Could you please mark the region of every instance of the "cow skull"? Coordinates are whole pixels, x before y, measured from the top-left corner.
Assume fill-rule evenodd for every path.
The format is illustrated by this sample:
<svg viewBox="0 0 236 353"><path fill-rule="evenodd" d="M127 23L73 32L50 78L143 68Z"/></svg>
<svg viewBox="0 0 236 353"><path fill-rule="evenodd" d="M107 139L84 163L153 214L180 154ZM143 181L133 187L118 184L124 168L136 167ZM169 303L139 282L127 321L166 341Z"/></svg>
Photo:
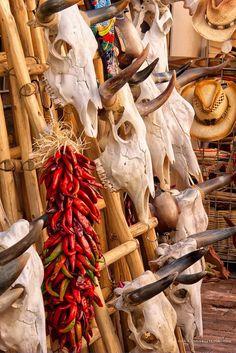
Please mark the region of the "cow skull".
<svg viewBox="0 0 236 353"><path fill-rule="evenodd" d="M29 232L29 223L24 220L20 220L12 225L8 231L0 233L0 245L1 249L0 256L0 268L5 269L11 265L12 270L16 264L18 269L15 273L15 277L8 271L9 277L8 279L1 276L0 285L1 289L5 286L4 291L1 290L0 301L0 352L23 353L47 353L46 342L45 317L41 286L43 280L44 270L40 259L36 251L33 246L29 247L33 242L38 241L43 224L42 219L33 224L33 229ZM25 249L28 252L24 253Z"/></svg>
<svg viewBox="0 0 236 353"><path fill-rule="evenodd" d="M100 86L100 93L102 98L103 106L106 107L109 121L111 126L104 152L101 155L95 162L98 174L105 187L113 191L117 191L122 190L127 192L131 198L134 204L138 218L142 222L147 223L149 214L148 202L149 198L149 191L153 196L154 190L152 168L150 154L146 141L146 132L145 125L135 105L131 91L127 82L131 78L146 59L148 48L146 48L137 60L124 70Z"/></svg>
<svg viewBox="0 0 236 353"><path fill-rule="evenodd" d="M194 347L193 340L196 335L202 336L203 332L202 317L201 294L201 281L205 274L205 265L203 260L195 262L191 267L186 266L186 268L178 279L181 284L171 288L166 292L167 296L177 313L177 323L181 328L185 338L189 345L191 352L194 352ZM189 236L188 238L172 245L164 244L160 244L156 251L158 259L150 262L150 266L153 271L157 271L156 273L161 279L171 273L173 267L175 271L179 272L176 263L185 257L187 259L194 250L194 252L200 247L207 246L217 241L225 239L235 234L236 232L236 227L232 228L206 231Z"/></svg>
<svg viewBox="0 0 236 353"><path fill-rule="evenodd" d="M151 297L139 300L141 302L138 306L132 299L132 293L134 293L136 300L141 290L141 296L145 294L148 285L153 284L158 286L158 282L156 276L151 271L147 271L131 282L126 284L123 288L119 288L115 290L116 294L120 296L115 305L117 309L127 312L128 316L128 326L131 332L130 339L135 342L136 346L131 352L135 353L140 352L176 353L179 352L174 332L176 324L176 314L173 308L163 292L161 292L167 285L171 284L175 276L171 275L165 280L166 286L160 289L157 287Z"/></svg>
<svg viewBox="0 0 236 353"><path fill-rule="evenodd" d="M58 23L56 27L48 28L44 30L46 40L48 45L49 55L47 61L49 65L49 69L44 74L47 83L46 87L52 98L55 98L55 103L59 103L63 106L71 103L75 108L78 114L87 136L92 137L96 137L97 133L97 109L101 107L101 103L97 85L96 77L93 62L93 58L97 49L97 42L91 30L81 15L77 5L75 5L62 11L58 15Z"/></svg>

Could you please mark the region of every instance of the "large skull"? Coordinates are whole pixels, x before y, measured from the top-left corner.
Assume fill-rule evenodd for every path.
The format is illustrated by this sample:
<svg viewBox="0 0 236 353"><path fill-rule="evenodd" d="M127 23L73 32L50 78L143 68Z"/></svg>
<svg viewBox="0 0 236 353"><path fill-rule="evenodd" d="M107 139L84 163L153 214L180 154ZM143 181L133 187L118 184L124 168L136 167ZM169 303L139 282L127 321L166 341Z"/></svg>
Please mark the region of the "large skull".
<svg viewBox="0 0 236 353"><path fill-rule="evenodd" d="M97 85L96 77L93 62L93 58L97 49L97 42L91 30L81 15L77 5L75 5L62 11L58 15L58 23L54 28L45 29L45 36L48 44L49 54L48 60L49 68L44 75L49 85L48 90L63 106L67 104L72 104L75 108L84 127L86 135L90 137L96 137L97 133L97 109L101 107L101 103Z"/></svg>
<svg viewBox="0 0 236 353"><path fill-rule="evenodd" d="M194 336L198 333L201 337L203 333L202 322L201 290L201 279L200 281L191 285L179 284L167 291L168 295L167 295L177 314L177 324L182 328L185 339L189 343L191 351L194 351L193 340ZM157 250L157 254L159 257L156 262L159 268L163 266L171 260L179 258L197 249L196 241L193 239L189 239L184 242L179 242L173 245L161 244L160 245ZM203 260L200 260L194 264L183 272L183 274L192 275L201 272L205 269Z"/></svg>
<svg viewBox="0 0 236 353"><path fill-rule="evenodd" d="M173 149L171 143L171 136L166 123L165 117L163 113L162 108L154 111L143 117L147 132L147 142L151 155L153 170L153 174L158 177L160 184L160 188L163 190L170 189L170 174L169 176L170 163L174 163L174 156ZM139 84L140 90L140 94L137 100L136 99L136 104L139 104L140 102L149 101L161 94L150 75L148 78Z"/></svg>
<svg viewBox="0 0 236 353"><path fill-rule="evenodd" d="M35 249L32 245L22 257L26 257L27 253L29 258L24 268L19 276L11 286L0 297L0 351L10 353L47 353L46 342L45 319L43 300L41 290L41 286L43 279L44 271L42 263ZM14 256L18 250L14 247L11 253L11 247L18 241L25 237L29 231L29 223L24 220L20 220L12 225L8 231L0 233L0 245L3 257L0 254L0 263L5 262L10 257ZM37 233L42 227L42 223L37 224ZM10 253L8 252L9 247Z"/></svg>
<svg viewBox="0 0 236 353"><path fill-rule="evenodd" d="M173 308L163 292L162 292L150 299L136 306L126 303L125 296L136 289L141 288L145 291L142 287L154 282L157 280L156 276L150 271L146 271L140 276L124 286L124 288L120 288L116 290L116 293L121 295L116 304L117 309L127 312L128 316L128 325L131 332L130 338L135 342L136 346L132 351L133 352L173 353L179 352L174 332L176 324L176 314Z"/></svg>
<svg viewBox="0 0 236 353"><path fill-rule="evenodd" d="M149 191L153 196L154 190L152 167L150 153L146 141L146 132L145 125L134 103L132 94L128 84L125 84L119 92L119 99L122 104L120 111L115 114L112 110L108 114L111 127L106 147L100 158L96 160L97 171L102 182L107 187L112 191L117 191L122 190L127 192L133 201L138 217L141 222L147 223L148 219L149 209L148 205L149 199ZM115 120L117 114L120 116Z"/></svg>

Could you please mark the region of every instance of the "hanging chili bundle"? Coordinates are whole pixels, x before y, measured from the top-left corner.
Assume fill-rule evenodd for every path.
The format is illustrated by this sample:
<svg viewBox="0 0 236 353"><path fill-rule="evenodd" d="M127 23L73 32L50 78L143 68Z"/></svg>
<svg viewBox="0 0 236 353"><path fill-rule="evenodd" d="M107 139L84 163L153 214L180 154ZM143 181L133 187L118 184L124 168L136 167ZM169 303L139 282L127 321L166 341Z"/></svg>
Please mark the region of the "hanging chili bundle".
<svg viewBox="0 0 236 353"><path fill-rule="evenodd" d="M92 226L93 222L100 222L100 212L96 205L100 194L97 189L101 187L92 173L95 167L95 163L75 150L68 144L59 148L43 165L44 170L40 181L45 183L47 194L47 205L48 223L47 228L49 237L44 244L43 261L45 267L44 282L44 292L45 308L47 315L47 328L53 341L58 339L61 350L64 346L71 352L80 352L83 336L89 345L92 334L91 323L94 317L93 301L101 307L102 303L95 292L95 277L99 277L99 261L102 255L99 238Z"/></svg>

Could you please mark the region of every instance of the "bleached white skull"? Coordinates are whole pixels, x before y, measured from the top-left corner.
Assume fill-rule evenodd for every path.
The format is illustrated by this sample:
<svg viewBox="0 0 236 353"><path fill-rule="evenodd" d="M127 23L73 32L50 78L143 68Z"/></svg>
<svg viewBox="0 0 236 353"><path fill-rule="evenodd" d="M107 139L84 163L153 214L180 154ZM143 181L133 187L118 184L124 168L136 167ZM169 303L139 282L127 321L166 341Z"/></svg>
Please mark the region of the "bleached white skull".
<svg viewBox="0 0 236 353"><path fill-rule="evenodd" d="M153 171L153 175L158 177L160 184L160 188L163 190L170 189L170 163L174 163L174 158L173 149L171 143L171 138L165 119L161 106L159 109L151 112L143 117L147 132L147 143L150 151L152 162ZM149 101L154 99L161 94L150 75L148 78L139 84L140 90L140 94L136 101L136 106L141 102ZM174 84L172 88L174 88Z"/></svg>
<svg viewBox="0 0 236 353"><path fill-rule="evenodd" d="M179 284L168 290L167 291L167 296L175 310L177 314L177 323L182 329L185 339L189 343L191 351L194 351L193 339L197 333L201 337L203 333L202 320L201 289L201 280L196 283L190 285L184 284ZM183 242L179 242L172 245L160 244L157 250L157 256L159 256L156 261L157 267L162 267L171 260L179 258L197 249L197 244L195 239L190 238ZM205 270L204 260L199 260L194 264L183 272L183 274L192 275L199 273Z"/></svg>
<svg viewBox="0 0 236 353"><path fill-rule="evenodd" d="M128 315L128 326L131 332L130 339L135 342L136 346L132 351L134 353L138 352L169 353L175 353L179 352L174 332L176 324L176 314L173 308L163 292L161 292L150 299L145 301L138 305L133 304L126 300L126 296L130 294L130 292L140 289L146 292L144 286L156 282L157 280L156 276L150 271L146 271L140 276L132 281L125 284L124 288L119 288L114 291L121 296L117 300L116 309L126 311Z"/></svg>
<svg viewBox="0 0 236 353"><path fill-rule="evenodd" d="M103 84L99 88L104 108L106 109L111 128L107 139L107 143L104 151L99 158L95 161L98 174L104 186L112 191L124 191L128 193L134 204L138 218L142 222L147 223L149 214L148 199L149 201L149 192L154 196L154 186L151 159L149 150L146 141L146 130L144 122L135 105L134 100L128 82L142 65L147 57L148 47L146 47L141 54L133 63L113 77L109 79Z"/></svg>
<svg viewBox="0 0 236 353"><path fill-rule="evenodd" d="M119 99L121 103L120 111L118 112L119 118L115 120L115 114L112 110L108 114L111 127L106 146L104 151L96 162L97 171L100 178L104 185L112 191L117 191L121 190L127 192L131 198L134 204L138 218L142 222L147 223L149 214L149 193L154 194L154 188L152 168L150 153L146 141L146 130L145 125L136 107L128 84L126 84L119 90Z"/></svg>
<svg viewBox="0 0 236 353"><path fill-rule="evenodd" d="M174 266L176 271L181 272L181 273L176 280L181 283L171 288L166 293L177 314L177 323L182 329L185 338L189 345L192 352L194 352L193 338L197 335L202 336L203 332L201 296L201 286L202 278L206 275L205 268L205 261L199 257L197 252L203 251L202 256L204 253L205 249L195 250L209 245L220 240L225 239L233 235L236 228L230 228L205 231L190 235L186 239L172 245L170 245L163 243L156 249L157 259L152 261L149 263L152 270L161 278L168 275L169 273L168 267ZM181 260L182 264L186 263L186 266L182 267L181 271L176 266L176 259ZM196 260L189 268L189 260L195 256ZM193 255L193 250L197 255ZM186 260L183 260L183 256L185 256Z"/></svg>
<svg viewBox="0 0 236 353"><path fill-rule="evenodd" d="M75 5L62 11L58 15L58 24L51 28L45 28L45 36L47 41L49 52L48 60L49 68L44 75L48 85L48 92L62 105L72 104L76 109L87 136L92 137L97 137L97 110L101 107L101 103L97 85L96 76L93 63L93 58L97 49L97 42L91 30L81 15L77 5Z"/></svg>
<svg viewBox="0 0 236 353"><path fill-rule="evenodd" d="M17 279L11 285L0 297L0 351L10 353L47 353L46 342L45 319L44 307L41 289L44 273L43 265L35 249L32 245L23 256L28 253L28 260L24 268ZM6 260L5 250L11 247L17 242L26 236L29 232L29 223L25 220L20 220L11 226L9 230L4 232L0 233L0 245L1 251L3 251L0 262ZM38 226L42 229L42 224Z"/></svg>

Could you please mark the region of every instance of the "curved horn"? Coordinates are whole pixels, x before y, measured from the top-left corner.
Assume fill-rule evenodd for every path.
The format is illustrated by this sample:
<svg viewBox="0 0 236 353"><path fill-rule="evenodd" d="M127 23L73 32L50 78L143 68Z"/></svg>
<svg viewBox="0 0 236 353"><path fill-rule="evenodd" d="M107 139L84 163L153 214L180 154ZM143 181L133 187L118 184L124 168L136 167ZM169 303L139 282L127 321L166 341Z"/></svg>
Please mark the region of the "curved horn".
<svg viewBox="0 0 236 353"><path fill-rule="evenodd" d="M26 264L28 260L30 255L28 254L24 254L18 258L15 259L3 266L0 266L0 295L2 295L15 281L18 277L22 271Z"/></svg>
<svg viewBox="0 0 236 353"><path fill-rule="evenodd" d="M129 80L129 84L131 85L135 85L138 84L142 82L151 74L159 60L159 58L157 58L150 64L147 67L140 71L134 74L132 78Z"/></svg>
<svg viewBox="0 0 236 353"><path fill-rule="evenodd" d="M28 234L22 239L7 249L0 252L0 266L4 265L16 258L22 254L33 244L39 239L44 222L43 218L38 220L35 220L32 224L32 228Z"/></svg>
<svg viewBox="0 0 236 353"><path fill-rule="evenodd" d="M207 275L207 271L202 271L197 273L191 274L182 274L178 275L175 281L179 283L188 285L196 283L202 279Z"/></svg>
<svg viewBox="0 0 236 353"><path fill-rule="evenodd" d="M146 47L138 58L130 65L119 73L113 77L109 79L102 84L100 85L99 90L101 97L103 105L108 109L115 103L116 98L116 94L132 77L142 65L146 59L148 54L149 49L149 45L146 46Z"/></svg>
<svg viewBox="0 0 236 353"><path fill-rule="evenodd" d="M218 241L226 239L231 236L236 235L236 225L235 227L218 229L214 230L209 230L199 233L189 236L189 238L193 238L195 239L197 243L197 247L204 247L214 243Z"/></svg>
<svg viewBox="0 0 236 353"><path fill-rule="evenodd" d="M189 267L196 262L201 259L201 258L207 251L206 249L202 248L201 249L191 252L181 257L166 265L157 271L156 273L159 277L163 278L163 277L176 272L180 273L187 269Z"/></svg>
<svg viewBox="0 0 236 353"><path fill-rule="evenodd" d="M97 9L85 11L81 11L81 13L88 25L92 25L109 19L114 17L126 8L130 0L121 0L109 6ZM46 24L50 22L54 19L55 14L73 5L77 4L80 0L48 0L39 6L36 12L36 17L39 23Z"/></svg>
<svg viewBox="0 0 236 353"><path fill-rule="evenodd" d="M228 174L222 175L198 184L193 186L193 188L198 188L202 191L204 195L206 195L222 187L231 183L236 177L236 173L235 173L231 175Z"/></svg>
<svg viewBox="0 0 236 353"><path fill-rule="evenodd" d="M177 273L173 273L159 280L142 287L128 293L126 296L129 302L133 305L138 305L152 298L160 293L170 286L170 284L174 281L177 276Z"/></svg>
<svg viewBox="0 0 236 353"><path fill-rule="evenodd" d="M153 77L154 81L156 84L160 83L164 83L170 81L171 78L173 73L173 70L171 70L171 71L159 73L153 73ZM190 61L188 62L180 67L180 68L176 70L176 77L177 77L183 74L184 70L185 71L191 66L192 62L193 61Z"/></svg>
<svg viewBox="0 0 236 353"><path fill-rule="evenodd" d="M229 64L230 60L231 59L227 60L223 63L219 65L210 67L206 67L194 68L188 70L181 75L177 80L177 84L181 87L182 87L191 82L206 76L215 76L218 72L222 70Z"/></svg>
<svg viewBox="0 0 236 353"><path fill-rule="evenodd" d="M144 117L158 109L165 103L170 96L175 86L176 80L176 74L174 70L173 73L172 78L167 87L159 96L152 100L151 101L143 102L136 103L136 106L141 116Z"/></svg>

